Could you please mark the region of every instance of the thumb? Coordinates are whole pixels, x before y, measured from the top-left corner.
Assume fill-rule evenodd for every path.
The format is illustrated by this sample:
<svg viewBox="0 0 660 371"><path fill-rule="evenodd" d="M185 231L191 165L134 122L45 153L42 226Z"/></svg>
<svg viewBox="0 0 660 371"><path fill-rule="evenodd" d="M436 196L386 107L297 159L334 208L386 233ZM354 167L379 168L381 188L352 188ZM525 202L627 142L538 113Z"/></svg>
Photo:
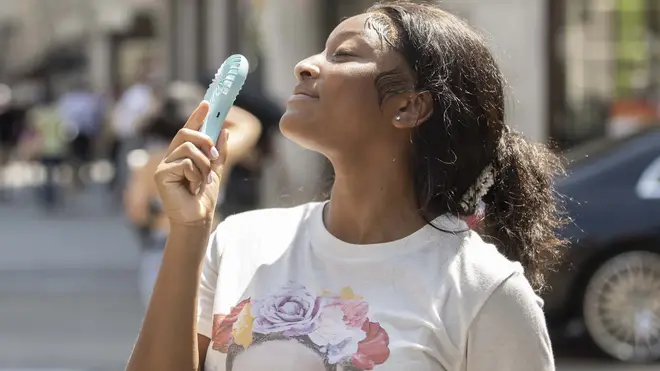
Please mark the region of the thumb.
<svg viewBox="0 0 660 371"><path fill-rule="evenodd" d="M229 130L223 129L220 134L218 140L215 145L219 155L216 159L211 161L211 168L212 172L218 180L221 180L228 154L228 146Z"/></svg>

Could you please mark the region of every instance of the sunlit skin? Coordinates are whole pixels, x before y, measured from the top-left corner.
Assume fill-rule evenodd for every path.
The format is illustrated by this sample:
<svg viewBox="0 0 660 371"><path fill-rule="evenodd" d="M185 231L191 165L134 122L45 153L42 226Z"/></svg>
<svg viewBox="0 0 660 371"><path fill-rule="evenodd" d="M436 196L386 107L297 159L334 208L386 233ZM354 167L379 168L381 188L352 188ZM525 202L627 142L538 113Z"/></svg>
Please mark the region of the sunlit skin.
<svg viewBox="0 0 660 371"><path fill-rule="evenodd" d="M150 154L150 158L144 166L133 169L130 179L124 194L124 208L127 218L135 225L141 226L149 222L153 230L166 233L169 229L169 218L164 214L157 215L152 221L149 206L149 199L158 198L158 192L153 177L155 171L166 152L167 148L163 148ZM228 145L232 155L225 166L223 183L226 183L234 163L238 162L250 155L254 148L261 132L261 124L255 116L238 107L232 107L223 126L232 133Z"/></svg>
<svg viewBox="0 0 660 371"><path fill-rule="evenodd" d="M430 115L432 109L430 96L411 92L394 95L380 104L374 80L380 73L399 68L408 69L402 56L389 48L381 40L377 32L365 26L370 14L362 14L343 21L328 37L325 50L298 63L294 70L299 82L287 104L287 110L279 125L284 135L303 146L323 154L331 161L336 175L330 206L327 210L326 223L329 230L340 239L354 243L370 243L394 240L407 236L425 224L418 212L408 162L410 147L410 130Z"/></svg>

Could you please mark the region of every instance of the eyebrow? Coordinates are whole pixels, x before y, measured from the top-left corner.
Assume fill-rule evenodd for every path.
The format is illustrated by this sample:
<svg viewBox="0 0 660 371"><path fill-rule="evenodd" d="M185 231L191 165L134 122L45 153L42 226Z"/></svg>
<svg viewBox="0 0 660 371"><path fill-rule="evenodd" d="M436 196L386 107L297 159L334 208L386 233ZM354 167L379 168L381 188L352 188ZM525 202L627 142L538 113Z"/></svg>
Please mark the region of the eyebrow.
<svg viewBox="0 0 660 371"><path fill-rule="evenodd" d="M351 30L345 30L347 31L342 31L334 35L333 40L335 42L340 41L338 42L344 41L352 37L359 36L358 42L363 43L370 46L370 42L366 38L363 31ZM330 41L329 37L325 45L326 49L328 46Z"/></svg>
<svg viewBox="0 0 660 371"><path fill-rule="evenodd" d="M364 37L365 36L363 31L349 30L345 31L342 31L336 34L336 37L345 38L356 36Z"/></svg>

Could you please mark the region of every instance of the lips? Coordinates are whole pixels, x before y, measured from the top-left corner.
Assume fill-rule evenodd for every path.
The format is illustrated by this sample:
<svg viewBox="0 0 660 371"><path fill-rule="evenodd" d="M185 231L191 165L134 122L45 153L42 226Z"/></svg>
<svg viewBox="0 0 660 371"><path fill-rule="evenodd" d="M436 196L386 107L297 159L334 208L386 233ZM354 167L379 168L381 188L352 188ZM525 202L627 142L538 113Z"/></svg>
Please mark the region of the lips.
<svg viewBox="0 0 660 371"><path fill-rule="evenodd" d="M296 96L312 98L317 99L320 97L313 90L301 85L294 87L293 96Z"/></svg>

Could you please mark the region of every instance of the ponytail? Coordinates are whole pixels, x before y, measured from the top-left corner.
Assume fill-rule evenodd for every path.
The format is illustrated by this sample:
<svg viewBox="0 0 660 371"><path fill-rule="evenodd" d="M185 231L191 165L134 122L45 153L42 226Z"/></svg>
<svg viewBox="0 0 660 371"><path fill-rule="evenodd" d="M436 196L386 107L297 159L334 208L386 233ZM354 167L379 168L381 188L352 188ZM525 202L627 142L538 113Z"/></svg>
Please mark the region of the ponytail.
<svg viewBox="0 0 660 371"><path fill-rule="evenodd" d="M541 291L545 285L545 274L560 257L565 242L556 234L558 229L567 222L558 196L554 188L555 178L564 174L560 159L545 146L528 142L520 133L505 130L497 146L493 161L494 183L482 200L486 204L484 224L484 238L496 245L507 258L521 263L525 270L526 276L536 291Z"/></svg>
<svg viewBox="0 0 660 371"><path fill-rule="evenodd" d="M380 98L414 87L411 92L430 94L433 98L432 114L410 132L411 150L410 165L417 204L421 216L428 221L447 213L463 217L474 214L480 200L486 203L483 237L498 246L505 256L522 264L533 287L539 291L544 285L544 271L556 260L565 242L555 233L566 222L553 187L554 177L563 173L559 158L543 146L529 143L519 134L508 130L505 121L505 80L489 47L480 35L459 19L433 6L406 2L384 2L370 8L369 25L391 49L401 54L408 66L379 75L375 82Z"/></svg>

